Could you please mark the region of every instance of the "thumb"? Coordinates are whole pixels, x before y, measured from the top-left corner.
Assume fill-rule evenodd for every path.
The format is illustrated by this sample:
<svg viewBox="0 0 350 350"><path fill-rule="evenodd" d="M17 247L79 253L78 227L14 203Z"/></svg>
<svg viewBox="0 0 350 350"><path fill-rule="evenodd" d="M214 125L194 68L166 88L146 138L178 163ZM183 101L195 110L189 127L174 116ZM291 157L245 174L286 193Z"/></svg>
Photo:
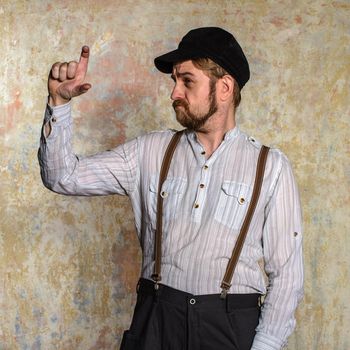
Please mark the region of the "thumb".
<svg viewBox="0 0 350 350"><path fill-rule="evenodd" d="M72 97L78 96L82 94L87 92L92 86L90 83L85 83L81 85L75 86L72 92Z"/></svg>

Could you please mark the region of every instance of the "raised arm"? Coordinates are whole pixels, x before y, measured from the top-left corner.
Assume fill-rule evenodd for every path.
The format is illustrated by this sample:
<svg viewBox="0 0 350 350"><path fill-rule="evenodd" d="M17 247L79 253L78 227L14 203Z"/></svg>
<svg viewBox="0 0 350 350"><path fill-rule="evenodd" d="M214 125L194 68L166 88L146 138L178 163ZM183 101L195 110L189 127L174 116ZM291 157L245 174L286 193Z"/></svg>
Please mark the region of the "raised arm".
<svg viewBox="0 0 350 350"><path fill-rule="evenodd" d="M43 124L40 146L38 154L42 179L45 186L55 192L68 195L87 195L130 194L135 187L138 164L138 144L137 139L111 150L90 156L78 156L73 151L71 139L73 132L73 126L70 99L86 92L91 88L91 84L84 82L88 66L89 50L88 46L83 46L79 61L59 62L53 64L49 74L48 83L49 96ZM93 137L94 130L90 130Z"/></svg>

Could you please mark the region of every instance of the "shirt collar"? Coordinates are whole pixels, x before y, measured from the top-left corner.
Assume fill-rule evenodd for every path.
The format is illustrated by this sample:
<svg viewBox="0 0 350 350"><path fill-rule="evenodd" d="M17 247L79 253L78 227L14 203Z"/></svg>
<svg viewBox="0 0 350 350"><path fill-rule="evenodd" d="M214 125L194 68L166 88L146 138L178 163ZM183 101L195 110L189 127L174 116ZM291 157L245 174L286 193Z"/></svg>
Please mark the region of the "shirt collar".
<svg viewBox="0 0 350 350"><path fill-rule="evenodd" d="M228 130L224 136L223 141L230 141L235 139L240 133L241 132L237 124L233 129ZM186 130L186 134L189 140L198 143L196 134L195 132L190 130Z"/></svg>
<svg viewBox="0 0 350 350"><path fill-rule="evenodd" d="M228 130L224 136L224 140L226 141L235 139L239 134L240 132L238 125L237 125L232 129Z"/></svg>

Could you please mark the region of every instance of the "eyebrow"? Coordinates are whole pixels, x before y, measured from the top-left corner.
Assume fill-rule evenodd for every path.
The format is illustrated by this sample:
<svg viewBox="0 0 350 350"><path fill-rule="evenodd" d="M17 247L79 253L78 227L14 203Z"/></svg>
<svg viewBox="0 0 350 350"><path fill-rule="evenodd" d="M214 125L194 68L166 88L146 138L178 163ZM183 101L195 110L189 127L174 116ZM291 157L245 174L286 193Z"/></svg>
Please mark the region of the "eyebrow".
<svg viewBox="0 0 350 350"><path fill-rule="evenodd" d="M195 75L193 73L189 72L183 72L181 73L175 73L177 74L172 73L171 76L171 77L174 81L176 76L177 77L183 78L185 76L189 76L187 75L194 77Z"/></svg>

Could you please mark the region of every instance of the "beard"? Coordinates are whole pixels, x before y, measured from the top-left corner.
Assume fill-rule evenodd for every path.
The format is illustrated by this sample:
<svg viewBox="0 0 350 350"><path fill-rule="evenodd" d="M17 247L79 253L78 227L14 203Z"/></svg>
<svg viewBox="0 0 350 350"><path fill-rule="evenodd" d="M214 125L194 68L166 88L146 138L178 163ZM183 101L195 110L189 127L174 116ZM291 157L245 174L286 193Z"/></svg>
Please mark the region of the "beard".
<svg viewBox="0 0 350 350"><path fill-rule="evenodd" d="M215 87L215 83L210 82L210 90L208 98L209 100L209 105L207 113L194 113L190 111L189 106L187 102L183 100L177 100L173 102L173 107L175 111L177 121L183 126L190 130L197 131L201 129L213 114L217 111L218 107L217 106L217 102L215 94L216 90Z"/></svg>

